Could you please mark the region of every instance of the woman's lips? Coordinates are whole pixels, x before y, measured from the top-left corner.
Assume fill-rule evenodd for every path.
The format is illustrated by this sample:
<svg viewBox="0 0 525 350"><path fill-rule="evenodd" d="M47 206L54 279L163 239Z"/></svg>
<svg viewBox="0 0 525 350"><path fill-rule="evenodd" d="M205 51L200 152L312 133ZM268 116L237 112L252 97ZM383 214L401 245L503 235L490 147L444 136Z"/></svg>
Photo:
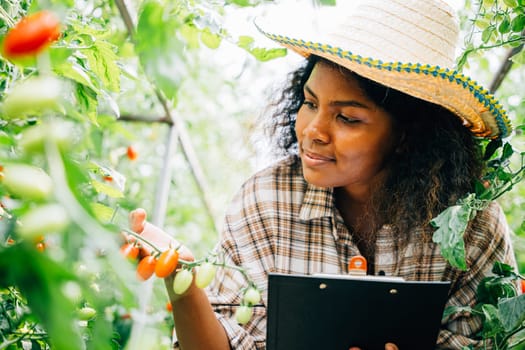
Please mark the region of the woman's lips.
<svg viewBox="0 0 525 350"><path fill-rule="evenodd" d="M303 162L304 162L309 166L315 166L322 165L333 162L336 160L334 158L322 155L317 153L304 150L303 149L302 156Z"/></svg>

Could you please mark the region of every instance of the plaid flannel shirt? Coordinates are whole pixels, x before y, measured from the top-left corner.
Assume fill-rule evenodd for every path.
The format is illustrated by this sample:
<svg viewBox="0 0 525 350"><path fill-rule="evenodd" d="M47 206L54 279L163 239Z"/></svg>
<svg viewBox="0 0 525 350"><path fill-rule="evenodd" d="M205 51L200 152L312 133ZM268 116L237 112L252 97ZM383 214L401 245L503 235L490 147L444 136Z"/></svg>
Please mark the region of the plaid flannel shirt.
<svg viewBox="0 0 525 350"><path fill-rule="evenodd" d="M232 349L244 350L265 349L266 325L267 277L268 272L295 274L332 273L346 274L348 259L360 253L334 204L333 189L312 186L304 180L300 163L295 156L281 160L272 166L258 172L245 183L235 197L225 216L225 225L217 248L224 253L225 263L244 267L262 292L262 303L254 308L254 315L248 324L241 326L236 323L234 314L241 297L240 290L247 285L241 273L232 269L220 269L214 282L208 287L207 292L217 316L227 333ZM378 232L375 247L375 274L381 271L387 275L403 277L407 280L436 281L453 281L447 305L474 306L476 288L481 279L490 273L493 263L499 261L515 266L515 259L505 218L500 206L493 202L488 208L478 214L470 224L465 235L468 271L461 271L451 267L441 256L439 246L432 242L422 243L416 230L412 232L407 247L402 253L397 251L396 237L390 225L385 225ZM480 342L472 339L481 327L480 319L469 315L460 315L447 320L441 327L436 348L459 349L466 345L482 346Z"/></svg>

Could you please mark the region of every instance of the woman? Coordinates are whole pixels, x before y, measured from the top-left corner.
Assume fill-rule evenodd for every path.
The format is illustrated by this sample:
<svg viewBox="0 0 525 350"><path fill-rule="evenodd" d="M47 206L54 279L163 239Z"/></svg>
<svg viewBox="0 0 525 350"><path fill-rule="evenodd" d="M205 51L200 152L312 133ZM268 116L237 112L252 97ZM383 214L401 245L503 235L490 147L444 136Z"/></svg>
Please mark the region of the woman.
<svg viewBox="0 0 525 350"><path fill-rule="evenodd" d="M495 260L515 265L508 229L501 208L495 202L479 213L470 223L465 235L468 271L461 271L448 264L440 254L439 246L432 241L431 219L473 190L474 181L482 175L483 165L478 137L502 137L510 133L510 126L500 106L475 83L454 71L441 68L453 64L455 20L450 9L442 1L398 1L368 0L338 23L334 31L324 31L322 36L307 40L264 32L268 37L307 57L305 65L291 74L288 85L275 103L269 130L285 157L251 177L236 195L226 215L224 230L217 248L224 253L226 263L246 267L250 277L263 292L263 303L255 307L252 320L242 327L232 317L240 301L239 292L247 283L237 270L222 269L207 292L193 286L183 295L174 295L169 277L167 282L178 338L182 349L265 349L266 309L267 272L308 274L315 273L346 273L346 266L351 256L364 255L368 262L368 273L403 277L408 280L452 281L448 305L474 305L477 284L489 273ZM469 315L457 315L443 323L437 342L437 348L458 349L468 345L480 346L475 337L481 326L480 319ZM131 228L165 247L172 239L145 222L145 211L137 210L131 214ZM194 256L185 248L182 256L190 261ZM396 349L394 344L386 344L385 349Z"/></svg>

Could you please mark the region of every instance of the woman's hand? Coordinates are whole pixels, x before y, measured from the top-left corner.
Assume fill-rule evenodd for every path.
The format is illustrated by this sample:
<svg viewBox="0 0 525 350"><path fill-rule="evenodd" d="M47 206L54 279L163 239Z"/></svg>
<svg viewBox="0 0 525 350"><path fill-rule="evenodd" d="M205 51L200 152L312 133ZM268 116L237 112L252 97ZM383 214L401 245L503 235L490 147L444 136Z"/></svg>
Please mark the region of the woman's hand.
<svg viewBox="0 0 525 350"><path fill-rule="evenodd" d="M385 346L385 350L399 350L399 349L395 344L391 343L386 343ZM361 350L360 348L356 347L352 347L348 350Z"/></svg>
<svg viewBox="0 0 525 350"><path fill-rule="evenodd" d="M130 229L153 244L162 251L166 250L171 247L178 247L180 243L161 229L147 221L147 214L145 210L141 208L138 208L130 212L129 217L129 221ZM179 259L187 261L193 261L194 257L190 250L181 245L179 249ZM141 256L151 255L154 251L154 249L144 242L141 246Z"/></svg>

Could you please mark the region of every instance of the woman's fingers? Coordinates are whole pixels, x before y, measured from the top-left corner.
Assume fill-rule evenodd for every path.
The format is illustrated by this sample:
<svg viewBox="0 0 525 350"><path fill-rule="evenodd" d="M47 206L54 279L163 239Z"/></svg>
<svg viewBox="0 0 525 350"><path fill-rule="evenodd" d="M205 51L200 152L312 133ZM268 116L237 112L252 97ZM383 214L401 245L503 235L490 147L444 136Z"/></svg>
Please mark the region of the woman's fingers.
<svg viewBox="0 0 525 350"><path fill-rule="evenodd" d="M146 222L147 214L145 210L141 208L138 208L130 212L129 217L129 222L131 230L135 232L140 233L144 230L145 222Z"/></svg>
<svg viewBox="0 0 525 350"><path fill-rule="evenodd" d="M385 346L385 350L399 350L399 349L395 344L391 343L386 343ZM352 347L348 349L351 350L361 350L360 348L356 347Z"/></svg>

